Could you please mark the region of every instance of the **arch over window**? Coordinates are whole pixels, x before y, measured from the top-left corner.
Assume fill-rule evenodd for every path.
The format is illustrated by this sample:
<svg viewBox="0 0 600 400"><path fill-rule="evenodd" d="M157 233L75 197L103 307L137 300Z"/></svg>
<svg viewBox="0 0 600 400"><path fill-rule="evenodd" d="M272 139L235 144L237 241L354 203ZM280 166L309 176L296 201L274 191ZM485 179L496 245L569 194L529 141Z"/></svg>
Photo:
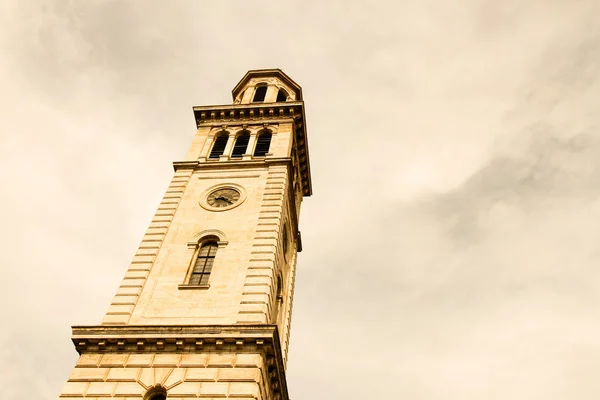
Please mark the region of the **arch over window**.
<svg viewBox="0 0 600 400"><path fill-rule="evenodd" d="M218 246L216 238L211 238L201 244L188 283L190 285L199 285L203 286L208 285L208 282L216 254Z"/></svg>
<svg viewBox="0 0 600 400"><path fill-rule="evenodd" d="M209 156L209 159L217 159L222 155L223 155L225 149L228 141L229 135L227 132L222 132L216 136L212 149Z"/></svg>
<svg viewBox="0 0 600 400"><path fill-rule="evenodd" d="M269 151L272 136L271 132L262 132L257 138L254 154L255 157L264 157Z"/></svg>
<svg viewBox="0 0 600 400"><path fill-rule="evenodd" d="M265 98L267 90L267 86L266 84L262 84L258 86L257 85L252 102L263 102Z"/></svg>
<svg viewBox="0 0 600 400"><path fill-rule="evenodd" d="M288 93L283 89L279 89L276 100L276 102L283 102L287 101L288 95Z"/></svg>
<svg viewBox="0 0 600 400"><path fill-rule="evenodd" d="M167 392L164 388L160 386L156 386L148 391L144 397L144 400L166 400L167 396Z"/></svg>
<svg viewBox="0 0 600 400"><path fill-rule="evenodd" d="M224 232L214 229L207 229L209 230L204 230L193 235L192 239L188 243L188 248L198 248L199 244L206 241L210 239L214 239L218 244L223 245L228 244L228 239ZM214 187L209 188L208 192L212 191L216 186L212 186Z"/></svg>
<svg viewBox="0 0 600 400"><path fill-rule="evenodd" d="M250 137L250 134L246 131L239 133L235 142L231 156L233 158L241 158L246 152Z"/></svg>

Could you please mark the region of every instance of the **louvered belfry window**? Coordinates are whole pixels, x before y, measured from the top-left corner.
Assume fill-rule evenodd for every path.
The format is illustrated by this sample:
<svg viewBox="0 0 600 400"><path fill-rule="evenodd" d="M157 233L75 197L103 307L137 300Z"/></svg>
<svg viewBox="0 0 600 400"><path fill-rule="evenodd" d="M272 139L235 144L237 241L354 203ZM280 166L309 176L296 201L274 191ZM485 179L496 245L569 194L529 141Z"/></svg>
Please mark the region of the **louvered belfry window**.
<svg viewBox="0 0 600 400"><path fill-rule="evenodd" d="M279 89L276 100L276 102L284 102L286 101L288 96L287 92L283 89Z"/></svg>
<svg viewBox="0 0 600 400"><path fill-rule="evenodd" d="M255 158L256 157L264 157L269 151L271 140L272 135L270 132L266 132L264 133L263 133L258 136L254 153Z"/></svg>
<svg viewBox="0 0 600 400"><path fill-rule="evenodd" d="M223 133L218 135L215 140L213 147L209 156L210 159L217 159L222 155L223 155L225 148L226 147L229 135L227 133Z"/></svg>
<svg viewBox="0 0 600 400"><path fill-rule="evenodd" d="M267 90L267 85L260 85L262 86L257 86L252 102L263 102L265 98Z"/></svg>
<svg viewBox="0 0 600 400"><path fill-rule="evenodd" d="M236 142L235 142L231 156L233 158L242 158L243 154L246 152L249 141L250 136L248 132L243 132L237 136Z"/></svg>
<svg viewBox="0 0 600 400"><path fill-rule="evenodd" d="M190 278L189 283L191 285L207 285L214 261L218 245L213 241L204 243L201 247Z"/></svg>

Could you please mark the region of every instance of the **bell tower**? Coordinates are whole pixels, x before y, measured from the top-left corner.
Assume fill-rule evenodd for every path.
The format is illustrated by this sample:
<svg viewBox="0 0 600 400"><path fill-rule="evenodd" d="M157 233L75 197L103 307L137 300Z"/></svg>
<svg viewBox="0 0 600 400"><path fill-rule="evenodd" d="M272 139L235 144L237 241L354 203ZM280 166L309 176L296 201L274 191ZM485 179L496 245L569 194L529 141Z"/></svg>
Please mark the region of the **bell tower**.
<svg viewBox="0 0 600 400"><path fill-rule="evenodd" d="M72 340L80 356L61 394L61 398L108 398L153 400L193 398L288 400L285 372L287 359L297 254L302 248L298 222L302 198L312 194L304 108L301 87L279 69L249 71L233 89L233 104L193 107L197 130L185 159L173 163L175 173L101 324L96 326L74 326Z"/></svg>

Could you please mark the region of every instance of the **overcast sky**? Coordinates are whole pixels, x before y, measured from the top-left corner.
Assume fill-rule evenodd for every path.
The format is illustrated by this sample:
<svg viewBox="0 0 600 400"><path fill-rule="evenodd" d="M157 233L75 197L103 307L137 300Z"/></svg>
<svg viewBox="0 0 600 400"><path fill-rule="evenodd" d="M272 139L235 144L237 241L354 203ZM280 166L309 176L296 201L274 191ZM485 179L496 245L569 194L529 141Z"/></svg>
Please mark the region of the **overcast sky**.
<svg viewBox="0 0 600 400"><path fill-rule="evenodd" d="M249 68L281 68L304 88L314 194L303 202L301 225L304 249L299 258L288 374L290 396L295 400L331 399L490 400L588 400L600 396L600 45L599 0L498 0L302 1L127 1L5 0L0 3L0 193L2 289L0 293L0 385L3 399L56 399L77 357L69 336L71 324L99 324L173 173L171 162L182 158L196 130L191 106L231 103L230 91Z"/></svg>

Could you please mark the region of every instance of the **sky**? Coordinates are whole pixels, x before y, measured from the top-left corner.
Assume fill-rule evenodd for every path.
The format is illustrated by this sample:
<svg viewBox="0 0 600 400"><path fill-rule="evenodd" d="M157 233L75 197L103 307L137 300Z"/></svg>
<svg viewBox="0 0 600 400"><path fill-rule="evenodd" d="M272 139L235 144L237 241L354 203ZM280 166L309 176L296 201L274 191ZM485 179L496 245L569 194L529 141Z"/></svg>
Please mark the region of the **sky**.
<svg viewBox="0 0 600 400"><path fill-rule="evenodd" d="M292 399L530 400L597 399L600 389L600 130L600 3L596 0L494 0L301 1L145 1L5 0L0 3L0 200L1 233L0 382L4 399L56 399L77 357L70 338L70 325L99 324L173 174L171 163L183 157L196 130L191 106L231 103L231 90L248 69L280 68L303 87L314 194L302 203L301 227L304 251L299 255L287 380Z"/></svg>

